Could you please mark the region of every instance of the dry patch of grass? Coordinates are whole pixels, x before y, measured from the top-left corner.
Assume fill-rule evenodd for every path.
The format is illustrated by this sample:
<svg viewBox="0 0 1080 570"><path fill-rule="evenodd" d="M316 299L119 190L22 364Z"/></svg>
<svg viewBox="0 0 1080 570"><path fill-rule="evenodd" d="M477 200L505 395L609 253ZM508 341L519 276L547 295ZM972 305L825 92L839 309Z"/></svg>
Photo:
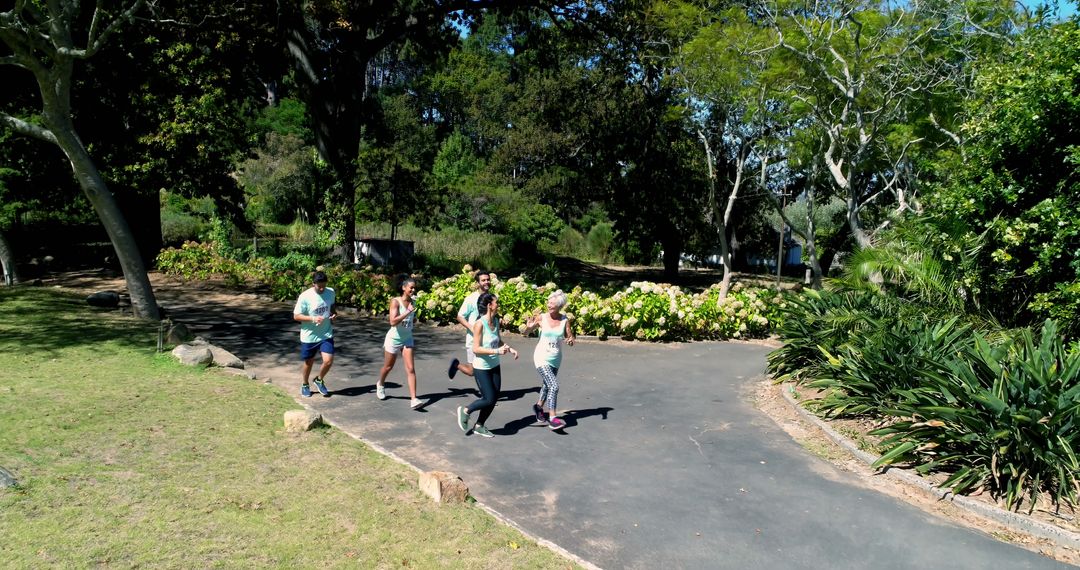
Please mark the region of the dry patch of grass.
<svg viewBox="0 0 1080 570"><path fill-rule="evenodd" d="M43 289L0 290L0 465L15 473L21 485L0 492L0 558L6 567L148 566L153 567L350 567L565 568L573 565L472 506L436 505L416 490L416 473L333 429L320 429L297 436L283 433L282 415L296 404L275 388L232 375L181 367L171 357L155 355L157 328L109 313L95 313L80 299Z"/></svg>

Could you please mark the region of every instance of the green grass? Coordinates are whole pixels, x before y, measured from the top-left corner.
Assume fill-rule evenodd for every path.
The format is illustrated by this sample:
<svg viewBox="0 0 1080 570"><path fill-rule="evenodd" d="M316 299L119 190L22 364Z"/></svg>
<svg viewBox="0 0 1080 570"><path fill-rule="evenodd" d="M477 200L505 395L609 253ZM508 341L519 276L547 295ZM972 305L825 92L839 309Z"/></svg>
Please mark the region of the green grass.
<svg viewBox="0 0 1080 570"><path fill-rule="evenodd" d="M0 465L15 473L20 485L0 492L0 566L5 568L176 567L552 568L573 566L569 561L526 539L473 505L436 505L416 489L416 473L332 428L294 435L283 432L282 413L299 406L275 388L237 376L183 367L167 355L155 355L157 326L89 308L81 298L42 288L0 289Z"/></svg>

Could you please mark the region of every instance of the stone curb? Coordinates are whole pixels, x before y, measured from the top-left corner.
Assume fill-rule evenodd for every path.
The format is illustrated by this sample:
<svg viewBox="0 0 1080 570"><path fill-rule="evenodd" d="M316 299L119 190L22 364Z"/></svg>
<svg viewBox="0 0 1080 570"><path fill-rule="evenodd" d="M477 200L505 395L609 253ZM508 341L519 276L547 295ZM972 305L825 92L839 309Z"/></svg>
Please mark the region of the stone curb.
<svg viewBox="0 0 1080 570"><path fill-rule="evenodd" d="M1022 532L1052 541L1057 544L1074 548L1080 548L1080 534L1016 513L938 488L917 474L909 470L892 467L881 471L884 475L910 485L927 495L937 500L947 500L972 513L1002 524L1017 532ZM792 397L793 387L790 383L784 383L779 387L783 397L799 414L802 418L816 426L835 443L868 465L873 464L879 457L860 449L850 440L837 432L825 422L804 408Z"/></svg>

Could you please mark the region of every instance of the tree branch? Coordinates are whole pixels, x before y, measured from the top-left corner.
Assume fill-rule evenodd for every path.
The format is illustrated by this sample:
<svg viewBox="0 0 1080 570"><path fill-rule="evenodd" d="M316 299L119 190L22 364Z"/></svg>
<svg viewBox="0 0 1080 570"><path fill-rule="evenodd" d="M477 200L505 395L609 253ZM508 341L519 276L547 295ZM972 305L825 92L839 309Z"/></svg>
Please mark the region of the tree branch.
<svg viewBox="0 0 1080 570"><path fill-rule="evenodd" d="M4 113L0 111L0 126L6 127L17 133L28 136L53 144L58 144L57 138L50 130Z"/></svg>

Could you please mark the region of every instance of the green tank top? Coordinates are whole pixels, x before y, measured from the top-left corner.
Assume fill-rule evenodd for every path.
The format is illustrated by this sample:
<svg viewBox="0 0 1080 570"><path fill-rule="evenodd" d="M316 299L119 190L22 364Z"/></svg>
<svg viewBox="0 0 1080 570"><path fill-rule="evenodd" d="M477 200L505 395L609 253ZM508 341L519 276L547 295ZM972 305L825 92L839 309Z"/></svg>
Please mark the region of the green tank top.
<svg viewBox="0 0 1080 570"><path fill-rule="evenodd" d="M534 365L538 367L544 365L550 366L557 369L561 364L563 341L567 324L567 319L564 315L557 326L549 329L540 324L540 336L534 354Z"/></svg>
<svg viewBox="0 0 1080 570"><path fill-rule="evenodd" d="M392 326L390 330L390 338L395 341L403 343L413 339L413 324L415 316L415 311L396 325ZM398 308L398 316L404 314L408 309L403 305L399 299L397 304Z"/></svg>
<svg viewBox="0 0 1080 570"><path fill-rule="evenodd" d="M499 324L499 320L496 316L492 328L488 325L487 320L482 317L479 319L482 324L482 336L480 346L485 348L496 349L501 346L501 341L498 330ZM500 354L483 355L477 354L473 364L474 367L480 369L492 369L500 365Z"/></svg>

